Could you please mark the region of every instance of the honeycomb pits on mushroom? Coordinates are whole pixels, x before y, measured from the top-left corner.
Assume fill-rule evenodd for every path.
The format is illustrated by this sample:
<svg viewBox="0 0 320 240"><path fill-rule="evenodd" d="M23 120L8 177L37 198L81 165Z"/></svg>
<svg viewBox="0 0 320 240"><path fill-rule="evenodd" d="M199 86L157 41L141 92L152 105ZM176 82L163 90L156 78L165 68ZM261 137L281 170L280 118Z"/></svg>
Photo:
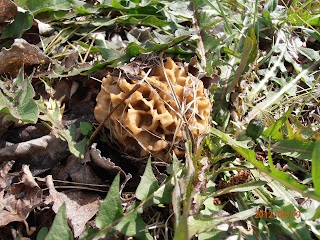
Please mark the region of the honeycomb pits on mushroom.
<svg viewBox="0 0 320 240"><path fill-rule="evenodd" d="M113 76L109 75L102 80L101 90L97 97L97 104L94 111L95 117L100 124L105 118L112 108L118 105L118 104L137 83L141 84L140 88L131 95L111 116L107 121L105 125L110 131L112 137L117 139L127 149L133 148L138 151L138 156L142 157L151 153L156 156L165 160L165 156L171 145L173 145L173 149L179 156L183 153L182 149L178 147L183 139L183 124L187 121L188 127L195 138L205 133L208 125L211 107L209 99L205 96L204 87L202 81L186 72L185 68L179 67L171 58L167 58L167 60L164 64L164 69L160 66L155 67L149 76L145 77L146 73L142 71L139 75L146 80L141 83L139 80L129 80L124 77ZM172 85L176 96L182 108L183 112L178 108L177 104L173 98L173 94L166 78L172 83ZM184 118L180 117L184 114Z"/></svg>

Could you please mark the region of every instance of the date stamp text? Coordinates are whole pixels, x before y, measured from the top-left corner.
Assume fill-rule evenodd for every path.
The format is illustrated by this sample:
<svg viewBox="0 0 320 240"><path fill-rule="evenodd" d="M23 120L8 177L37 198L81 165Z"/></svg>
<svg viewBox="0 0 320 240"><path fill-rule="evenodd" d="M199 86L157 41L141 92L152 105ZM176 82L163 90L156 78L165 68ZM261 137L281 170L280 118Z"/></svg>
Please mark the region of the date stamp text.
<svg viewBox="0 0 320 240"><path fill-rule="evenodd" d="M254 218L291 218L289 217L297 218L301 217L301 212L299 211L276 211L264 210L266 211L259 210L261 211L256 211L256 216L255 214Z"/></svg>

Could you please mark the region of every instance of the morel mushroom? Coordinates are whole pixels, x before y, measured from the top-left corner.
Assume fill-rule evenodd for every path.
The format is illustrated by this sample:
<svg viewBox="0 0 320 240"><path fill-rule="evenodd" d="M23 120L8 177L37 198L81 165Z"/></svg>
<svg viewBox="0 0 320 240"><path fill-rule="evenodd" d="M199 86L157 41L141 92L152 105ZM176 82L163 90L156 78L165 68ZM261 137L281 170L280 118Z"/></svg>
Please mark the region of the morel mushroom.
<svg viewBox="0 0 320 240"><path fill-rule="evenodd" d="M146 77L146 73L142 71L139 75L144 81L109 75L102 80L101 90L97 97L97 105L94 111L95 117L98 122L102 122L109 112L113 108L119 103L136 84L141 83L140 88L131 95L111 116L108 120L105 125L111 131L111 136L115 138L128 149L132 147L138 150L137 156L142 157L150 153L165 160L165 155L171 147L178 154L183 153L183 149L178 146L183 140L183 132L186 123L194 138L205 133L208 125L211 107L210 102L205 93L202 81L189 73L183 67L179 67L170 57L164 64L164 68L158 66L153 69L150 75ZM175 93L173 93L167 81L170 81Z"/></svg>

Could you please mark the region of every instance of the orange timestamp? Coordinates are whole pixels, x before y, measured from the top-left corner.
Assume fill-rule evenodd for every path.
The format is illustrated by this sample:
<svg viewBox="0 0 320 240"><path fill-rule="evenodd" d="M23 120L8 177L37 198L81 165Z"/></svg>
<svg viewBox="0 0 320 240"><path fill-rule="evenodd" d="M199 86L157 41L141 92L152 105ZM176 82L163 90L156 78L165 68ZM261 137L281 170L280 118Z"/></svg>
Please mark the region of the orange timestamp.
<svg viewBox="0 0 320 240"><path fill-rule="evenodd" d="M264 210L266 211L261 210L260 211L256 211L256 214L254 218L288 218L290 217L297 218L301 217L301 212L299 211L276 211Z"/></svg>

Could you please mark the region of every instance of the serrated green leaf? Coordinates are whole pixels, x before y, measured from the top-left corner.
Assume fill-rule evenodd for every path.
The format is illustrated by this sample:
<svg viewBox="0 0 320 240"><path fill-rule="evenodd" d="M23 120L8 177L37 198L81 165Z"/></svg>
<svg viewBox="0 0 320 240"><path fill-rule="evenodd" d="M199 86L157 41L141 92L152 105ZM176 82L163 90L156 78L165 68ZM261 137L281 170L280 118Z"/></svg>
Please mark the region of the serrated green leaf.
<svg viewBox="0 0 320 240"><path fill-rule="evenodd" d="M286 187L294 190L300 193L305 196L315 199L319 201L320 199L320 194L310 190L308 187L302 184L297 183L296 181L290 174L279 171L274 168L270 168L266 167L263 163L256 160L255 154L254 150L247 149L239 147L232 146L234 149L246 159L258 169L271 177L276 180Z"/></svg>
<svg viewBox="0 0 320 240"><path fill-rule="evenodd" d="M245 192L250 191L254 189L258 188L262 186L267 183L264 181L252 181L254 182L250 182L242 184L236 185L219 190L214 193L213 196L217 196L225 194L232 192Z"/></svg>
<svg viewBox="0 0 320 240"><path fill-rule="evenodd" d="M120 175L118 174L115 178L109 190L106 198L102 201L100 203L99 211L96 220L96 226L100 229L102 229L108 226L123 216L122 208L119 193ZM107 234L107 232L104 233Z"/></svg>
<svg viewBox="0 0 320 240"><path fill-rule="evenodd" d="M248 218L255 215L257 210L256 206L255 208L249 209L235 214L227 217L206 218L204 218L198 219L193 216L188 217L189 238L193 238L191 237L198 233L206 232L209 230L213 229L218 225L223 222L234 222L247 219Z"/></svg>
<svg viewBox="0 0 320 240"><path fill-rule="evenodd" d="M312 152L314 148L315 144L315 143L310 141L308 142L303 142L293 139L284 139L282 140L277 140L273 143L271 147L273 151L280 153L287 156L292 157L303 160L311 160L312 158Z"/></svg>
<svg viewBox="0 0 320 240"><path fill-rule="evenodd" d="M136 191L136 198L142 201L155 192L159 187L158 183L153 173L151 166L151 158L149 158L148 161L145 171L142 177L138 187Z"/></svg>
<svg viewBox="0 0 320 240"><path fill-rule="evenodd" d="M315 190L316 193L320 195L320 140L318 140L315 144L313 149L312 158L312 177Z"/></svg>
<svg viewBox="0 0 320 240"><path fill-rule="evenodd" d="M4 83L0 81L0 110L2 111L7 108L11 115L16 118L26 122L35 123L37 122L39 113L39 109L33 100L34 92L33 88L31 84L31 80L32 76L26 79L24 77L24 71L22 66L16 79L15 79L10 87L10 90L7 90L8 81Z"/></svg>
<svg viewBox="0 0 320 240"><path fill-rule="evenodd" d="M56 215L52 225L47 236L46 236L45 240L69 240L73 239L72 233L68 226L66 212L66 205L67 204L63 203Z"/></svg>
<svg viewBox="0 0 320 240"><path fill-rule="evenodd" d="M234 77L228 89L228 93L233 92L238 83L240 78L248 63L249 58L251 53L253 49L253 40L249 37L247 36L245 39L245 43L243 49L241 60L239 65L237 69L234 74Z"/></svg>
<svg viewBox="0 0 320 240"><path fill-rule="evenodd" d="M1 36L1 39L8 38L20 38L24 32L31 28L33 23L33 16L28 12L17 12L15 19L3 32Z"/></svg>
<svg viewBox="0 0 320 240"><path fill-rule="evenodd" d="M63 111L63 107L60 108L60 104L56 101L50 99L49 103L45 103L41 97L40 99L36 101L36 103L39 108L41 113L43 113L38 117L41 119L50 123L49 125L58 135L62 140L67 141L70 153L71 152L72 153L77 157L83 158L85 153L85 148L87 139L85 138L78 142L75 141L76 129L74 123L72 123L69 129L65 129L61 125L60 120L62 117ZM47 104L52 105L53 109L49 110Z"/></svg>

